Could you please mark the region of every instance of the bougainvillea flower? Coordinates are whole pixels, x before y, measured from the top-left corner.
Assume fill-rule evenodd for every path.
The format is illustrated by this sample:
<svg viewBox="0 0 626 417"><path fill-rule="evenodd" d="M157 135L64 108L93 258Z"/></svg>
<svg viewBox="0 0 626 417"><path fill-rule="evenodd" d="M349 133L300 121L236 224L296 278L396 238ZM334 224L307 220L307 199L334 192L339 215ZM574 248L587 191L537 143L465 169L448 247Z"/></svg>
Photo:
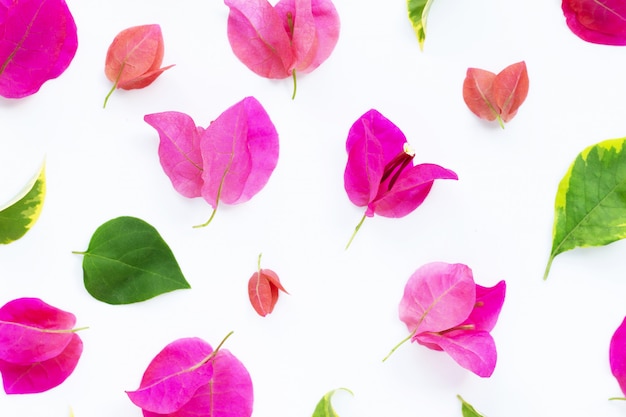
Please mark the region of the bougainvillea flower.
<svg viewBox="0 0 626 417"><path fill-rule="evenodd" d="M15 394L36 393L46 391L59 385L73 372L81 355L83 347L82 341L75 332L80 329L73 329L76 320L74 315L49 305L37 298L21 298L9 302L0 308L0 372L2 376L4 389L7 394Z"/></svg>
<svg viewBox="0 0 626 417"><path fill-rule="evenodd" d="M286 294L287 292L283 287L277 274L273 271L269 269L261 269L260 263L261 259L261 255L259 255L257 272L252 275L248 283L248 290L249 298L253 307L258 314L263 317L272 312L278 300L280 290Z"/></svg>
<svg viewBox="0 0 626 417"><path fill-rule="evenodd" d="M77 31L73 17L64 0L6 0L0 2L0 95L7 98L21 98L36 93L45 82L58 77L67 69L74 57L78 46Z"/></svg>
<svg viewBox="0 0 626 417"><path fill-rule="evenodd" d="M262 105L254 97L247 97L225 111L205 129L196 126L192 119L185 114L177 112L167 112L145 115L144 120L158 131L160 139L159 156L162 166L177 191L188 198L202 197L215 209L210 218L203 226L207 225L214 216L220 201L229 204L238 204L249 200L264 187L277 164L279 150L278 133Z"/></svg>
<svg viewBox="0 0 626 417"><path fill-rule="evenodd" d="M394 348L390 354L406 341L411 340L434 350L442 350L449 354L459 365L482 377L490 377L496 367L497 354L495 343L490 333L496 323L504 301L506 289L505 281L501 281L493 287L485 287L475 284L471 269L465 265L434 262L422 266L411 276L406 284L403 296L399 305L399 318L407 325L410 335Z"/></svg>
<svg viewBox="0 0 626 417"><path fill-rule="evenodd" d="M504 123L509 121L516 115L519 108L528 95L529 83L526 63L522 61L507 67L497 74L479 68L468 68L463 87L463 98L469 109L480 118L490 121L497 120L504 129Z"/></svg>
<svg viewBox="0 0 626 417"><path fill-rule="evenodd" d="M128 90L144 88L154 82L159 75L174 65L161 68L164 52L164 43L160 26L155 24L127 28L119 33L108 48L105 64L105 75L114 84L104 100L104 107L112 93L117 88Z"/></svg>
<svg viewBox="0 0 626 417"><path fill-rule="evenodd" d="M610 342L609 357L610 366L612 373L617 380L620 387L624 395L626 396L626 317L624 319L613 335Z"/></svg>
<svg viewBox="0 0 626 417"><path fill-rule="evenodd" d="M372 109L361 116L352 126L349 132L346 144L348 159L344 174L344 186L351 202L360 207L366 207L366 211L350 240L349 245L366 217L372 217L376 214L381 216L395 218L406 216L423 203L436 179L459 179L453 171L434 164L425 164L413 165L414 154L409 147L405 136L399 128L377 111Z"/></svg>
<svg viewBox="0 0 626 417"><path fill-rule="evenodd" d="M292 76L294 81L294 97L296 90L296 72L307 73L312 71L324 62L330 55L338 40L340 29L340 19L331 0L280 0L274 7L266 0L225 0L225 4L230 8L227 29L228 38L233 51L237 58L251 70L260 76L272 79L280 79Z"/></svg>
<svg viewBox="0 0 626 417"><path fill-rule="evenodd" d="M156 417L160 416L181 417L203 416L212 417L248 417L252 414L253 402L253 390L251 378L243 364L227 350L220 349L224 341L214 350L210 345L200 338L183 338L168 344L149 364L142 378L139 389L126 392L133 403L142 409L144 417Z"/></svg>
<svg viewBox="0 0 626 417"><path fill-rule="evenodd" d="M565 16L567 25L573 33L585 41L598 44L613 45L626 45L626 3L622 0L606 0L602 1L592 0L562 0L562 9Z"/></svg>

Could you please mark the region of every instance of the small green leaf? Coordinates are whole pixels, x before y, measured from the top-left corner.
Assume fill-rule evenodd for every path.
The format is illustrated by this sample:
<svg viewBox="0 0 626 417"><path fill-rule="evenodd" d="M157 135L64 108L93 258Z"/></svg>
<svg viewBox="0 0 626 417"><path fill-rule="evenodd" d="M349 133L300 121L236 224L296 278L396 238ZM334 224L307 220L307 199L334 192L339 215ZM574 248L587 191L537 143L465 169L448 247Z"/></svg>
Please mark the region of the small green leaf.
<svg viewBox="0 0 626 417"><path fill-rule="evenodd" d="M423 50L426 36L427 17L433 0L407 0L408 16L419 42L420 49Z"/></svg>
<svg viewBox="0 0 626 417"><path fill-rule="evenodd" d="M86 252L75 252L84 255L83 266L85 288L96 299L111 304L127 304L146 300L161 294L175 290L190 288L182 273L173 253L154 227L140 219L132 217L119 217L103 224L94 232Z"/></svg>
<svg viewBox="0 0 626 417"><path fill-rule="evenodd" d="M559 184L555 201L555 213L553 229L553 244L543 279L548 276L552 262L558 254L577 247L603 246L626 237L626 154L623 149L626 138L603 141L584 150L578 155Z"/></svg>
<svg viewBox="0 0 626 417"><path fill-rule="evenodd" d="M337 388L326 393L317 404L312 417L338 417L338 416L331 404L331 398L336 391L343 390L353 395L352 391L346 388Z"/></svg>
<svg viewBox="0 0 626 417"><path fill-rule="evenodd" d="M7 244L19 239L29 231L39 217L42 209L46 190L45 171L45 162L41 167L39 172L13 200L0 209L0 244Z"/></svg>
<svg viewBox="0 0 626 417"><path fill-rule="evenodd" d="M459 395L457 395L457 398L461 401L462 405L462 409L461 407L463 417L483 417L483 415L479 413L475 410L473 406L468 403Z"/></svg>

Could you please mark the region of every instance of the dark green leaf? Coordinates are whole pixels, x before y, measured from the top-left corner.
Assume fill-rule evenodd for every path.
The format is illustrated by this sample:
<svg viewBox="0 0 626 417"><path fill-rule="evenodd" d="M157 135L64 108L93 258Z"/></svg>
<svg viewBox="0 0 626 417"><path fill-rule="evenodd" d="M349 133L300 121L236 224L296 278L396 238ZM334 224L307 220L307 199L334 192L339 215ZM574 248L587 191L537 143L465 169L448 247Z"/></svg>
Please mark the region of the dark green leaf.
<svg viewBox="0 0 626 417"><path fill-rule="evenodd" d="M94 232L86 252L76 252L84 255L83 264L85 289L96 299L111 304L127 304L146 300L161 294L179 289L191 288L182 273L173 253L154 227L142 220L132 217L119 217L103 224Z"/></svg>
<svg viewBox="0 0 626 417"><path fill-rule="evenodd" d="M583 150L577 157L560 183L557 192L555 202L555 213L553 229L553 242L548 264L545 271L544 280L548 276L552 262L558 254L577 247L602 246L626 237L626 153L623 149L626 138L621 138L604 141Z"/></svg>
<svg viewBox="0 0 626 417"><path fill-rule="evenodd" d="M331 398L336 391L342 390L346 391L352 394L352 392L345 388L339 388L330 391L326 393L318 403L315 409L312 417L338 417L338 416L331 404Z"/></svg>
<svg viewBox="0 0 626 417"><path fill-rule="evenodd" d="M45 174L45 163L41 168L39 172L16 197L3 208L0 208L0 244L7 244L19 239L30 230L39 217L42 209L44 200L46 187Z"/></svg>

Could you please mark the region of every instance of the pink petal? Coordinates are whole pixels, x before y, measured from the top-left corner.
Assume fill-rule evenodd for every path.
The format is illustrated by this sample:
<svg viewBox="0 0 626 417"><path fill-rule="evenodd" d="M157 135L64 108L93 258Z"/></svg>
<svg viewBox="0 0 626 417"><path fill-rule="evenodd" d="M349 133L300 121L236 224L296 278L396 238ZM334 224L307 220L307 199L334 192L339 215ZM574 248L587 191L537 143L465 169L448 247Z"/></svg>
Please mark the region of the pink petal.
<svg viewBox="0 0 626 417"><path fill-rule="evenodd" d="M421 266L407 281L399 307L400 320L406 324L411 333L417 329L419 333L428 332L437 332L452 328L464 321L470 315L475 303L475 286L471 269L464 264L450 264L439 262L434 262Z"/></svg>
<svg viewBox="0 0 626 417"><path fill-rule="evenodd" d="M250 417L253 409L253 388L250 376L243 364L227 350L221 348L216 355L213 366L214 370L210 383L204 385L198 389L192 399L176 412L165 415L169 417ZM160 414L144 411L144 417L164 417Z"/></svg>
<svg viewBox="0 0 626 417"><path fill-rule="evenodd" d="M501 281L493 287L483 287L477 284L476 287L476 302L474 308L466 321L460 325L473 324L476 330L490 331L494 328L500 313L505 297L506 289L506 285L505 281Z"/></svg>
<svg viewBox="0 0 626 417"><path fill-rule="evenodd" d="M71 313L63 311L47 304L40 299L32 298L22 298L11 301L0 308L0 360L15 363L30 363L44 361L60 354L67 346L73 338L72 329L75 323L75 316Z"/></svg>
<svg viewBox="0 0 626 417"><path fill-rule="evenodd" d="M261 274L255 272L248 281L248 292L250 301L253 307L258 314L263 317L272 312L274 305L272 301L272 290L269 281Z"/></svg>
<svg viewBox="0 0 626 417"><path fill-rule="evenodd" d="M292 65L294 61L290 38L284 27L283 22L274 9L267 0L225 0L225 4L230 8L227 27L228 38L232 49L237 58L251 70L262 77L271 78L285 78L290 76Z"/></svg>
<svg viewBox="0 0 626 417"><path fill-rule="evenodd" d="M357 206L361 207L365 206L374 199L377 193L384 169L383 158L383 149L379 141L369 128L364 126L362 135L355 137L350 146L347 164L344 173L344 187L351 202ZM361 119L359 119L363 124L368 123Z"/></svg>
<svg viewBox="0 0 626 417"><path fill-rule="evenodd" d="M105 73L108 79L116 84L117 88L129 90L145 87L150 84L164 71L172 66L160 68L164 53L164 43L160 26L155 24L130 27L117 34L107 51L105 63Z"/></svg>
<svg viewBox="0 0 626 417"><path fill-rule="evenodd" d="M82 341L77 334L72 333L70 341L62 352L58 355L44 361L22 364L12 363L0 360L0 373L2 373L2 377L4 389L7 394L23 394L44 392L61 384L74 370L82 353L83 347Z"/></svg>
<svg viewBox="0 0 626 417"><path fill-rule="evenodd" d="M356 120L350 129L346 143L346 149L349 154L353 146L367 134L373 135L379 142L382 148L383 156L383 166L387 164L403 151L404 144L407 142L405 135L398 127L376 110L371 109Z"/></svg>
<svg viewBox="0 0 626 417"><path fill-rule="evenodd" d="M617 380L622 391L626 396L626 318L625 318L612 336L610 343L609 356L610 368L612 373Z"/></svg>
<svg viewBox="0 0 626 417"><path fill-rule="evenodd" d="M390 217L394 218L406 216L422 204L430 191L434 180L439 179L449 179L458 180L457 174L452 171L434 164L421 164L404 170L390 190L380 190L376 199L369 204L366 214L369 215L377 214L386 217Z"/></svg>
<svg viewBox="0 0 626 417"><path fill-rule="evenodd" d="M294 61L289 70L295 69L298 71L303 71L309 67L317 52L317 42L316 29L311 8L311 0L282 0L274 6L276 12L282 20L286 31L290 34L292 49L294 56ZM290 21L293 28L289 29Z"/></svg>
<svg viewBox="0 0 626 417"><path fill-rule="evenodd" d="M413 339L424 345L433 344L438 346L447 353L460 365L464 368L469 370L481 377L487 377L491 376L495 368L497 359L497 353L494 340L488 332L484 331L467 331L459 330L442 334L432 333L420 333Z"/></svg>
<svg viewBox="0 0 626 417"><path fill-rule="evenodd" d="M499 109L496 104L493 96L492 87L496 74L482 69L474 68L468 68L465 80L463 86L463 97L466 104L471 111L480 118L490 121L495 120L499 114Z"/></svg>
<svg viewBox="0 0 626 417"><path fill-rule="evenodd" d="M299 71L305 73L311 72L325 61L331 54L337 44L340 32L340 18L331 0L311 0L311 9L313 16L313 22L316 28L316 53L306 67L302 68L302 65L299 65Z"/></svg>
<svg viewBox="0 0 626 417"><path fill-rule="evenodd" d="M493 82L492 93L496 104L500 110L500 116L504 122L508 122L514 117L522 103L524 102L527 96L529 88L529 80L525 62L522 61L517 63L510 65L497 74Z"/></svg>
<svg viewBox="0 0 626 417"><path fill-rule="evenodd" d="M78 46L76 25L64 0L21 0L5 4L5 11L0 10L0 95L9 98L20 98L36 93L46 81L60 76L67 68L73 59Z"/></svg>
<svg viewBox="0 0 626 417"><path fill-rule="evenodd" d="M200 197L203 183L202 177L203 163L200 148L200 138L204 130L196 125L188 115L177 112L164 112L144 116L144 120L158 131L160 139L158 152L161 164L166 174L170 179L175 189L184 196L189 198Z"/></svg>
<svg viewBox="0 0 626 417"><path fill-rule="evenodd" d="M201 139L201 152L204 163L202 195L208 203L215 207L218 199L228 204L238 204L249 200L264 187L277 164L279 151L278 134L268 115L258 101L252 97L248 97L223 112L206 130Z"/></svg>
<svg viewBox="0 0 626 417"><path fill-rule="evenodd" d="M150 363L145 372L138 390L126 392L133 403L146 411L161 414L174 413L188 403L201 386L208 384L213 374L213 361L206 362L213 349L209 344L198 338L189 338L185 339L179 339L165 347Z"/></svg>
<svg viewBox="0 0 626 417"><path fill-rule="evenodd" d="M562 9L566 18L566 22L571 31L585 41L599 44L614 45L626 45L626 3L622 0L605 0L601 2L594 0L562 0Z"/></svg>

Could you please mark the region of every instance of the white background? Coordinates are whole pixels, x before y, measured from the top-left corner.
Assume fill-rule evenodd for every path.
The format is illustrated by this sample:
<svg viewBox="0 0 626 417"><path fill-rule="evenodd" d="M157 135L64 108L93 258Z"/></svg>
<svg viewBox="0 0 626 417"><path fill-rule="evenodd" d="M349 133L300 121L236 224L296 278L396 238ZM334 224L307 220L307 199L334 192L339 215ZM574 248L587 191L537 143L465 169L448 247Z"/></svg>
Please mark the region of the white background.
<svg viewBox="0 0 626 417"><path fill-rule="evenodd" d="M609 338L626 315L624 241L600 248L572 250L557 257L547 281L541 280L551 245L554 198L558 183L579 151L599 141L626 135L626 49L588 44L567 29L559 1L435 0L430 13L425 51L421 52L407 17L404 0L335 0L343 24L339 42L329 60L311 74L300 76L296 101L291 101L291 79L271 81L258 77L235 58L226 39L227 6L217 0L82 0L67 0L79 30L79 50L68 70L33 96L20 100L0 99L0 202L10 200L47 160L48 193L40 220L23 239L0 248L0 304L29 295L76 314L85 348L76 371L60 386L43 394L0 396L0 416L67 416L71 405L77 417L140 417L142 412L130 402L123 391L137 388L146 365L166 344L180 337L199 336L215 346L231 329L235 332L225 345L247 366L255 387L254 417L309 417L324 392L341 386L353 390L354 396L338 394L336 403L340 416L461 416L458 393L489 417L626 416L626 403L607 399L622 395L608 365ZM157 161L157 132L143 121L144 114L172 110L185 112L205 127L229 106L252 94L266 109L280 134L280 160L267 186L247 204L221 207L211 225L198 231L190 226L206 221L212 209L200 199L190 200L177 194ZM380 361L408 332L396 315L405 282L417 267L432 261L463 262L473 269L476 282L486 287L506 279L507 296L494 336L500 358L492 378L482 379L461 368L448 355L405 343L385 364ZM364 210L351 205L343 188L346 134L352 123L369 108L376 108L403 130L417 154L415 161L436 163L456 171L460 181L439 181L422 207L403 219L368 218L348 251L343 248ZM96 227L119 215L137 216L156 227L173 251L192 289L173 292L135 305L111 306L93 299L82 286L82 258L70 252L85 249ZM101 105L111 85L104 75L104 59L109 43L122 28L149 23L161 24L165 41L164 65L177 64L146 89L114 92L105 111ZM529 97L506 128L477 119L464 105L461 86L468 66L497 71L521 59L527 62L530 80ZM276 270L290 295L282 295L272 315L258 317L247 299L247 283L261 251L263 267Z"/></svg>

